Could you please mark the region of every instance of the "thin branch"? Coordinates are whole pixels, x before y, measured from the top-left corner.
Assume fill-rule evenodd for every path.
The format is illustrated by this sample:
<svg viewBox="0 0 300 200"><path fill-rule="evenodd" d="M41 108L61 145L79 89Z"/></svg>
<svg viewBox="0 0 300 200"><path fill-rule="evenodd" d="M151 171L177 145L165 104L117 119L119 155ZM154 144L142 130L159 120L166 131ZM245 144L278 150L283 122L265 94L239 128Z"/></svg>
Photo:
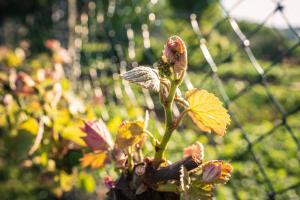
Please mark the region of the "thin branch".
<svg viewBox="0 0 300 200"><path fill-rule="evenodd" d="M29 155L31 155L38 149L39 145L41 142L43 137L44 129L44 117L43 115L40 119L38 128L38 132L35 139L34 143L29 152Z"/></svg>
<svg viewBox="0 0 300 200"><path fill-rule="evenodd" d="M148 128L149 118L149 112L150 111L146 110L144 120L144 129L147 129Z"/></svg>
<svg viewBox="0 0 300 200"><path fill-rule="evenodd" d="M186 108L190 105L189 104L185 99L181 98L176 98L175 96L175 99L174 99L176 103L177 103L184 108Z"/></svg>
<svg viewBox="0 0 300 200"><path fill-rule="evenodd" d="M170 89L170 84L167 79L163 78L160 78L160 83L166 87L169 92Z"/></svg>
<svg viewBox="0 0 300 200"><path fill-rule="evenodd" d="M176 129L179 125L179 124L182 120L186 113L190 111L190 109L185 109L176 120L174 124L174 129Z"/></svg>
<svg viewBox="0 0 300 200"><path fill-rule="evenodd" d="M145 133L149 136L150 136L150 137L153 142L153 144L159 143L158 142L158 141L156 137L149 131L147 130L142 131Z"/></svg>

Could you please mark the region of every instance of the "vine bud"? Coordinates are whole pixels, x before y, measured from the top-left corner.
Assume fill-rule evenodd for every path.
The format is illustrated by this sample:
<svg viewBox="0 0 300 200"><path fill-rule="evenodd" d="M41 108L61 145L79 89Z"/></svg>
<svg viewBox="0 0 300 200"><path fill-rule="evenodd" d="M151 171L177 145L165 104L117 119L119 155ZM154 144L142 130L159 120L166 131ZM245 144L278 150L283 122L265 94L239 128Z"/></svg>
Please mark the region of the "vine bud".
<svg viewBox="0 0 300 200"><path fill-rule="evenodd" d="M162 58L163 62L168 63L168 65L173 66L174 70L175 73L180 74L181 74L186 71L187 67L187 52L186 47L184 42L180 37L175 35L176 36L171 36L167 41L166 45L164 47L163 54Z"/></svg>
<svg viewBox="0 0 300 200"><path fill-rule="evenodd" d="M123 79L147 89L151 90L155 92L159 92L160 82L158 75L156 71L149 67L140 66L135 68L121 75Z"/></svg>
<svg viewBox="0 0 300 200"><path fill-rule="evenodd" d="M112 155L115 162L116 168L121 169L121 168L125 168L126 162L128 157L121 149L115 148L114 148L112 152Z"/></svg>
<svg viewBox="0 0 300 200"><path fill-rule="evenodd" d="M204 148L202 144L198 142L196 142L196 144L191 145L185 148L184 151L184 155L185 157L192 156L196 157L197 158L202 161L204 158Z"/></svg>
<svg viewBox="0 0 300 200"><path fill-rule="evenodd" d="M136 166L134 172L135 170L135 174L138 176L141 176L145 174L146 170L146 166L144 164L140 164Z"/></svg>
<svg viewBox="0 0 300 200"><path fill-rule="evenodd" d="M227 183L231 176L231 175L233 168L230 164L223 161L216 160L212 160L205 163L202 168L203 172L202 177L202 181L208 183L219 183L223 184Z"/></svg>
<svg viewBox="0 0 300 200"><path fill-rule="evenodd" d="M104 178L104 184L109 190L113 188L115 188L116 182L111 178L113 177L107 176L105 177Z"/></svg>
<svg viewBox="0 0 300 200"><path fill-rule="evenodd" d="M218 179L221 175L221 166L222 165L218 164L211 163L209 164L205 166L204 166L203 170L202 181L208 183L214 182L214 181L218 180Z"/></svg>

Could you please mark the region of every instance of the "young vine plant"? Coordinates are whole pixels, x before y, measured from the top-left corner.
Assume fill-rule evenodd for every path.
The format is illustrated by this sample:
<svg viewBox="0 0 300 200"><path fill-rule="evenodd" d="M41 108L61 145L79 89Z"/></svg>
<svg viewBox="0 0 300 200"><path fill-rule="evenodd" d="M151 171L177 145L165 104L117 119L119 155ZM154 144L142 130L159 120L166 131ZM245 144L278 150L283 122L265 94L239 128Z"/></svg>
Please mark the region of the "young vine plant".
<svg viewBox="0 0 300 200"><path fill-rule="evenodd" d="M92 152L85 154L81 159L81 164L85 167L100 168L108 163L112 163L116 170L120 172L118 178L114 181L110 176L104 177L104 183L109 189L106 199L174 199L207 200L212 199L215 187L219 184L225 184L229 181L233 168L229 163L219 160L210 160L208 161L204 159L204 148L202 144L198 142L186 147L183 151L183 158L173 163L171 163L165 155L167 147L173 133L178 127L185 116L188 115L199 129L204 132L214 133L223 137L230 122L230 117L227 112L222 103L215 95L205 90L194 88L185 92L184 98L181 94L179 87L182 83L187 70L187 52L185 42L178 36L172 36L167 41L162 52L162 58L157 62L158 70L149 67L139 66L121 75L123 79L149 90L159 95L159 99L161 104L164 109L165 119L165 127L163 137L157 138L147 129L149 117L148 114L143 121L138 120L134 121L123 121L119 127L114 141L104 122L100 119L95 121L85 121L84 126L82 129L86 134L83 139ZM153 149L152 156L143 156L144 143L148 138L151 142ZM174 115L173 109L175 104L181 108L179 115Z"/></svg>

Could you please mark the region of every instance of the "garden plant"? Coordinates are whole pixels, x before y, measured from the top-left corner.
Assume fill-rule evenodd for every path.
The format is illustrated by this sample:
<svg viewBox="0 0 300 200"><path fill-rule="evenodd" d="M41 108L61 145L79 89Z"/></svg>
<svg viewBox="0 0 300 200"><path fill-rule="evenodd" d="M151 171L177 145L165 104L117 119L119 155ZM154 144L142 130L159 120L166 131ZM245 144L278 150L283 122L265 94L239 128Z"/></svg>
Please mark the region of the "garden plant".
<svg viewBox="0 0 300 200"><path fill-rule="evenodd" d="M78 149L85 144L81 138L84 135L78 127L78 123L82 123L82 118L88 119L89 115L94 118L94 112L87 106L83 104L82 98L76 95L69 80L65 76L64 69L71 61L66 49L62 48L58 40L46 40L45 45L49 52L31 56L25 43L14 49L4 46L0 46L0 94L1 98L0 111L0 130L2 142L1 165L3 174L7 174L7 177L14 176L15 179L26 180L26 186L17 184L13 181L4 185L3 189L14 186L28 192L35 184L34 180L39 183L38 187L49 190L49 196L52 198L62 197L64 193L69 192L76 186L92 192L93 188L93 181L87 174L73 169L81 155ZM14 192L5 195L2 199L14 199ZM32 170L32 179L27 175L22 175L22 170L28 172ZM90 180L89 190L82 183L86 180ZM31 199L24 194L24 199ZM102 102L97 101L98 107ZM92 100L89 105L94 105ZM42 198L36 195L37 199ZM16 178L18 174L21 178ZM13 174L17 171L17 175Z"/></svg>
<svg viewBox="0 0 300 200"><path fill-rule="evenodd" d="M167 41L163 49L161 58L156 64L158 70L151 67L139 66L121 75L123 79L149 90L158 95L165 114L165 126L164 133L160 138L156 137L147 129L149 116L147 111L144 120L123 121L120 125L114 140L102 119L91 121L85 121L82 130L87 134L82 138L92 152L84 154L80 161L83 167L101 168L106 164L113 166L118 174L118 178L114 180L111 176L105 176L104 183L108 188L107 199L120 199L124 200L145 199L189 199L194 200L199 199L204 200L213 198L214 190L217 184L225 184L229 181L233 168L229 163L219 160L205 160L204 154L205 150L204 146L198 142L189 146L182 150L182 159L172 163L165 155L169 141L171 140L172 134L180 125L184 117L188 115L199 129L204 132L214 133L218 136L224 136L228 125L230 121L230 117L219 99L213 94L205 90L196 88L186 91L184 97L181 93L180 86L187 71L188 61L186 46L183 40L178 36L172 36ZM151 143L153 151L145 154L146 143ZM172 110L175 104L180 108L179 115ZM180 134L184 134L184 130L180 130Z"/></svg>

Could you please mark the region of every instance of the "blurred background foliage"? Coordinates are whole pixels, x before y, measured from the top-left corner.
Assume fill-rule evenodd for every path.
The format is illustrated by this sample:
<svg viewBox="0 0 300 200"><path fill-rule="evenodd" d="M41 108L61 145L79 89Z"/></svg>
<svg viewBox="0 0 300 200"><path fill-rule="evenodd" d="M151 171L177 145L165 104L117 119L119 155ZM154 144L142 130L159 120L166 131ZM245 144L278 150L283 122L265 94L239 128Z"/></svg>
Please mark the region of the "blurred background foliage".
<svg viewBox="0 0 300 200"><path fill-rule="evenodd" d="M78 0L30 0L24 1L15 0L11 1L0 1L0 83L1 87L0 126L0 199L102 199L106 190L101 180L106 173L116 178L117 174L108 164L104 169L96 170L84 169L78 164L83 152L80 127L83 119L94 119L102 117L114 136L122 120L141 119L146 109L150 110L151 118L149 128L158 138L162 128L159 122L163 120L162 109L155 94L151 94L120 80L119 74L125 70L140 65L151 65L160 58L165 39L174 34L181 36L186 43L189 57L189 78L195 87L204 88L221 96L205 59L199 48L199 40L193 31L190 20L191 13L195 13L207 46L218 67L218 74L225 86L225 91L230 98L235 100L229 106L241 124L232 123L225 137L221 138L200 132L187 118L171 140L168 152L173 162L181 158L183 148L196 141L202 142L206 147L206 159L223 159L232 163L234 167L234 173L231 181L216 192L217 199L273 199L269 184L277 192L276 199L300 199L299 142L298 147L290 133L290 129L295 133L296 141L300 139L299 113L300 97L300 50L297 46L290 51L293 44L299 42L299 37L294 36L290 30L280 30L245 21L238 22L242 31L249 39L255 56L265 71L275 60L284 55L265 75L269 87L259 83L260 78L250 62L224 14L217 0L190 1L172 0L133 0L129 1L103 0L96 1ZM290 115L286 118L276 109L270 100L270 92ZM42 120L44 129L42 138L33 154L28 154L36 141ZM52 37L61 43L59 51L44 43ZM35 82L35 86L28 84L22 73L23 71ZM254 152L265 173L263 175L249 149ZM246 141L244 132L255 145L249 146ZM151 155L151 144L145 152ZM284 191L288 186L294 186L290 190ZM63 48L69 53L64 57ZM269 182L264 178L265 174L269 178ZM247 91L238 97L242 90ZM22 88L18 90L20 80ZM187 90L184 84L181 89ZM58 98L57 104L52 102ZM289 126L282 126L288 122Z"/></svg>

